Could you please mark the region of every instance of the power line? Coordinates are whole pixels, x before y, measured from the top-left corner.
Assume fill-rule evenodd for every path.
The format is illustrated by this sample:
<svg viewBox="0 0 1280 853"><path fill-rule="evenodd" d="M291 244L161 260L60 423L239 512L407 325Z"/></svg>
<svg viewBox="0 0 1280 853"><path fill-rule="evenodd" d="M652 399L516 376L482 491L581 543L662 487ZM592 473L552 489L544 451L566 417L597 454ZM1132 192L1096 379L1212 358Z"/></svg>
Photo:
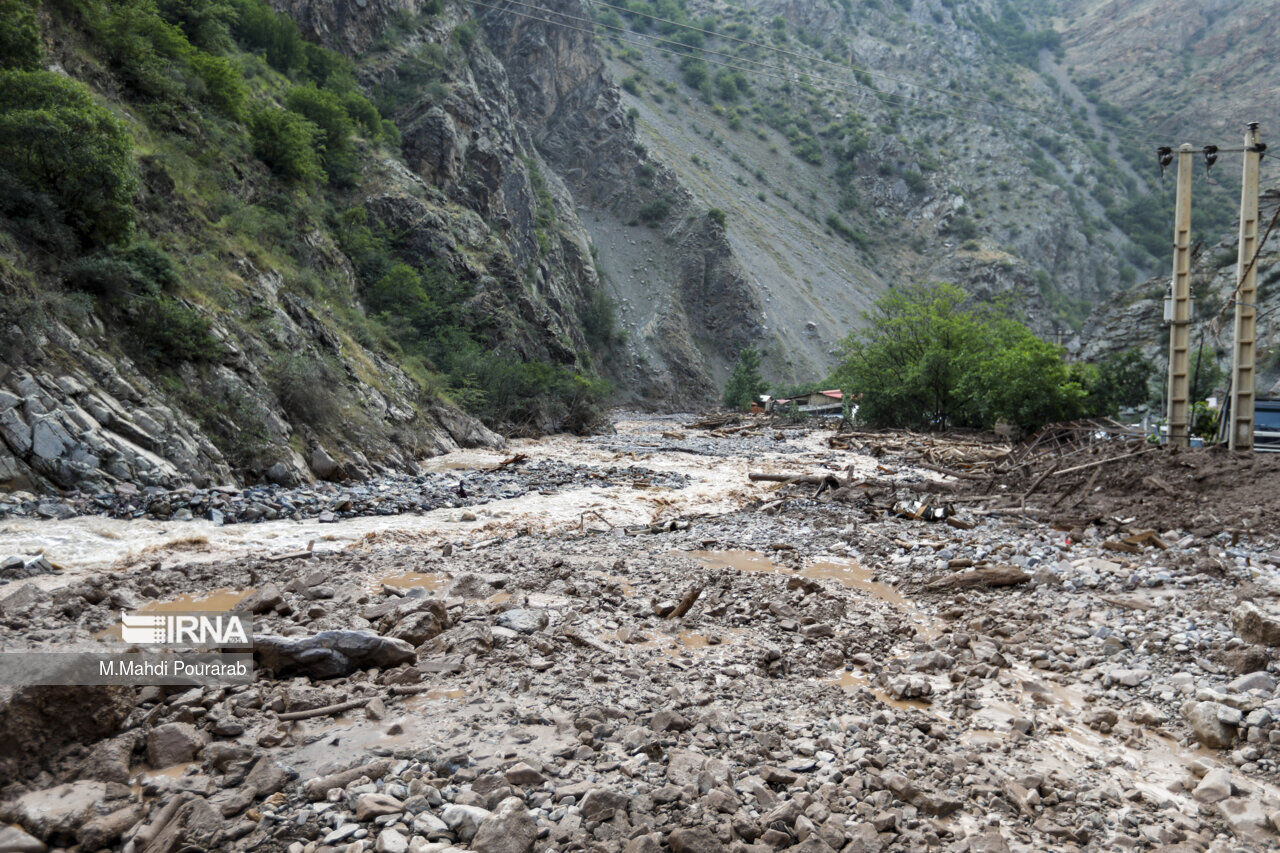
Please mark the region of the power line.
<svg viewBox="0 0 1280 853"><path fill-rule="evenodd" d="M828 89L842 95L848 96L848 83L829 79L784 67L693 46L649 34L636 33L638 37L673 46L731 58L737 61L714 60L704 57L694 57L713 65L729 68L790 83L796 75L821 82L816 88ZM518 4L586 23L587 28L510 9L510 13L524 18L595 35L597 27L612 29L629 36L631 31L549 10L545 10L525 3ZM894 93L885 93L871 88L871 96L892 106L916 106L945 112L949 110L913 96ZM654 49L669 55L681 57L693 56L693 53L670 50L647 41L642 41L616 34L609 36L623 43ZM961 111L968 117L987 120L986 116L973 111ZM489 4L473 0L473 5L489 8L498 8ZM768 70L744 67L736 62L746 62ZM515 4L519 0L507 0Z"/></svg>
<svg viewBox="0 0 1280 853"><path fill-rule="evenodd" d="M783 81L790 84L795 76L802 76L811 81L819 81L813 87L828 90L846 97L849 95L849 82L835 80L787 68L705 49L647 34L635 34L640 37L682 48L734 58L736 62L696 57L710 64ZM950 106L941 106L910 95L881 92L871 87L869 95L883 102L895 101L890 106L915 106L960 117L971 118L994 124L992 117L976 111ZM508 8L507 13L535 21L595 35L597 25L630 34L629 30L613 27L551 10L547 10L514 0L507 1L590 24L584 27ZM685 57L693 54L668 49L650 42L614 35L620 41L654 49L672 56ZM472 0L472 5L493 9L501 8L481 0ZM736 63L745 62L760 66L764 69L745 67Z"/></svg>
<svg viewBox="0 0 1280 853"><path fill-rule="evenodd" d="M843 70L861 71L871 76L953 97L981 102L997 108L1010 108L1056 122L1061 117L1041 110L1001 102L973 94L959 92L901 77L873 68L852 63L834 62L821 57L813 57L779 47L697 27L690 24L660 17L618 6L598 0L586 0L599 6L656 22L679 27L717 38L767 50L809 62L815 62ZM1097 123L1114 131L1127 132L1128 128L1099 119Z"/></svg>

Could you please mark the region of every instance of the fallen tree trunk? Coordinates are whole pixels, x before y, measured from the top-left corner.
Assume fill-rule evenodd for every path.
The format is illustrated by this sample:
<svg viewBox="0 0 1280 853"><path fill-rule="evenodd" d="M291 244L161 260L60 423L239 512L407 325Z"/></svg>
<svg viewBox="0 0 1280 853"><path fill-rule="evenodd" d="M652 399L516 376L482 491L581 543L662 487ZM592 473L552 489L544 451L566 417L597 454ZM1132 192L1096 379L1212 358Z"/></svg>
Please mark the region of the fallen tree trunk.
<svg viewBox="0 0 1280 853"><path fill-rule="evenodd" d="M1018 585L1030 580L1032 576L1013 566L995 566L959 572L934 580L926 586L930 589L949 589L987 587L1000 587Z"/></svg>
<svg viewBox="0 0 1280 853"><path fill-rule="evenodd" d="M282 713L276 717L282 721L290 721L307 719L324 716L328 716L364 706L376 697L370 696L331 705L301 711Z"/></svg>
<svg viewBox="0 0 1280 853"><path fill-rule="evenodd" d="M698 583L690 587L686 592L679 603L669 616L672 619L677 619L686 614L700 596L704 588L703 584Z"/></svg>

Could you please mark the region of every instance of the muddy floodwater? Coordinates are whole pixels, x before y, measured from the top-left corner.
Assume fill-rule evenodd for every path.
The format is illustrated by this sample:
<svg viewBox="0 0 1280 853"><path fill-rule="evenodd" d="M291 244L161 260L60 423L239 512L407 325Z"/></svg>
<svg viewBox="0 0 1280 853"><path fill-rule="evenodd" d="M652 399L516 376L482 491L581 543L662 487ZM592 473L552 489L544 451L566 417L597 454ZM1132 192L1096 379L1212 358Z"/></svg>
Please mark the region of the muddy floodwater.
<svg viewBox="0 0 1280 853"><path fill-rule="evenodd" d="M967 465L985 465L1010 449L978 439L846 432L824 425L619 415L615 434L514 441L505 451L466 451L425 461L417 480L319 485L254 501L313 510L251 523L92 516L0 519L0 555L23 574L0 582L0 642L7 653L46 651L61 643L119 652L119 612L253 611L257 673L251 685L84 687L82 691L1 688L0 849L259 850L311 853L592 850L638 853L1074 850L1270 850L1280 845L1280 709L1274 643L1280 642L1280 544L1267 526L1153 528L1090 509L1119 500L1107 478L1057 516L1001 501L1001 491L957 497ZM455 490L462 506L435 505Z"/></svg>

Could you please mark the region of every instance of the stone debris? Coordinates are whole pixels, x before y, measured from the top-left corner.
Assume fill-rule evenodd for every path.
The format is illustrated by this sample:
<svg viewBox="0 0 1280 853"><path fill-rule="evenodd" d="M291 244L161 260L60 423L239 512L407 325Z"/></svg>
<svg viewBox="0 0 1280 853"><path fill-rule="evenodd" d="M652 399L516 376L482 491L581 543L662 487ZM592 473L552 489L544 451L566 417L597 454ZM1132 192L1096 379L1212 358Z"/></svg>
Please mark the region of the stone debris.
<svg viewBox="0 0 1280 853"><path fill-rule="evenodd" d="M587 525L549 535L530 533L449 554L413 543L376 543L294 559L250 558L72 573L48 589L23 580L0 587L0 603L21 594L21 607L0 608L0 644L34 648L55 638L87 643L117 623L119 605L241 590L227 599L255 613L257 680L250 686L145 687L83 698L73 691L0 692L0 719L14 744L0 743L0 850L125 849L138 853L206 849L303 853L529 853L575 849L625 853L812 853L872 851L1267 850L1280 845L1280 704L1275 661L1259 619L1280 595L1274 533L1200 535L1173 525L1148 535L1113 517L1081 520L1064 530L1029 516L978 513L958 502L942 523L894 515L891 484L840 494L865 471L890 484L923 476L907 460L914 438L861 435L828 447L829 432L786 429L788 450L762 456L765 433L720 426L714 442L740 441L751 465L793 470L800 459L843 472L834 497L792 484L743 484L740 507L716 516L658 517L651 532ZM656 418L651 435L608 437L618 444L661 448L670 423ZM932 456L954 467L980 446L966 438L952 454L936 439ZM688 427L667 445L684 461L702 439ZM937 581L964 575L1011 579L1006 584ZM1106 547L1133 538L1138 552Z"/></svg>
<svg viewBox="0 0 1280 853"><path fill-rule="evenodd" d="M156 486L117 485L113 491L94 493L69 492L56 499L42 498L27 492L0 493L0 517L57 518L92 515L123 519L191 520L197 518L224 524L249 523L282 519L317 519L327 523L349 518L425 512L442 508L473 507L534 492L549 493L603 483L627 483L640 487L683 488L689 483L685 475L634 466L615 466L602 469L555 461L540 460L492 469L462 470L411 475L393 475L363 482L335 483L323 482L301 486L281 486L270 482L254 486L167 489ZM11 579L8 559L0 565L0 580ZM466 512L463 520L476 520L475 513Z"/></svg>

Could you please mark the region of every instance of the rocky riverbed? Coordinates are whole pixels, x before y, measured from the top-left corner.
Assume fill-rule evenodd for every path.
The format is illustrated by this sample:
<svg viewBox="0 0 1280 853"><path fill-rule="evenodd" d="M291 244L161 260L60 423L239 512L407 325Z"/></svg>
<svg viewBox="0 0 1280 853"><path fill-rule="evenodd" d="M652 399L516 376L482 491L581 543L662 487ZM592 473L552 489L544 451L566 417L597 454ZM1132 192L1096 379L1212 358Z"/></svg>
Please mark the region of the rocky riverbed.
<svg viewBox="0 0 1280 853"><path fill-rule="evenodd" d="M356 514L321 525L317 516L216 527L209 520L13 519L0 523L0 556L19 557L0 593L0 643L7 651L114 642L121 610L249 609L255 613L257 677L252 686L0 689L1 850L232 850L522 853L582 849L652 853L921 850L1265 850L1280 844L1280 703L1273 659L1279 640L1276 519L1257 519L1245 530L1132 529L1121 516L1066 523L937 499L952 478L911 464L898 450L919 438L889 433L834 450L828 430L766 424L739 431L690 429L678 418L622 418L616 436L519 442L504 452L472 451L434 461L454 482L523 452L528 465L501 468L513 491L461 507L412 508L398 515ZM748 473L840 473L834 498L809 485L749 481ZM571 465L574 478L543 495L520 471Z"/></svg>

